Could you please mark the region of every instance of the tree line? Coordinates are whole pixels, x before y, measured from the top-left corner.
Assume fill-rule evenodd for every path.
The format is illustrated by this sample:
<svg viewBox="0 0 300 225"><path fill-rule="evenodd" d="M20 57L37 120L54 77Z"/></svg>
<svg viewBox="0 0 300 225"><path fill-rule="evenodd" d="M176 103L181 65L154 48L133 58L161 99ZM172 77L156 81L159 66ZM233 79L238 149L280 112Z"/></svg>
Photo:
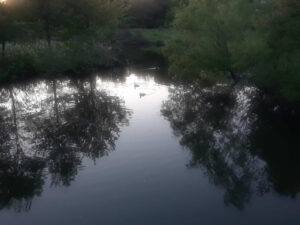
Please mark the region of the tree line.
<svg viewBox="0 0 300 225"><path fill-rule="evenodd" d="M108 44L120 19L123 15L128 4L124 1L98 0L8 0L0 4L0 39L1 47L0 70L0 78L18 76L26 76L33 73L47 73L52 74L104 64L112 54Z"/></svg>
<svg viewBox="0 0 300 225"><path fill-rule="evenodd" d="M60 38L67 38L84 33L87 33L92 30L96 32L96 28L101 28L107 26L113 26L117 24L118 20L121 16L126 4L121 1L99 0L77 0L73 1L69 0L9 0L0 4L1 16L1 27L4 32L1 32L0 40L5 51L5 43L14 41L17 35L21 35L25 36L29 34L38 33L35 38L42 37L47 40L48 45L51 45L51 42L54 36L60 36ZM19 30L15 29L19 26Z"/></svg>

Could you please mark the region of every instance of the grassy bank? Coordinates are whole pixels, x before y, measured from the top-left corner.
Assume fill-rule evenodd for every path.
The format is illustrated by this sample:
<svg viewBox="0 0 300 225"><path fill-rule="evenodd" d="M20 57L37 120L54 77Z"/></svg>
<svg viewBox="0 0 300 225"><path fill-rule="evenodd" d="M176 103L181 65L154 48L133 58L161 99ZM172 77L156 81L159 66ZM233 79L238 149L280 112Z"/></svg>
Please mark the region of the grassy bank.
<svg viewBox="0 0 300 225"><path fill-rule="evenodd" d="M146 50L153 51L157 53L162 53L162 48L168 40L169 41L175 34L175 33L172 29L164 28L147 29L145 28L132 28L134 29L130 29L131 34L137 37L145 40L149 42L150 43L148 46L142 47Z"/></svg>
<svg viewBox="0 0 300 225"><path fill-rule="evenodd" d="M53 42L50 48L45 41L37 41L37 42L13 44L8 45L5 54L5 56L0 58L0 82L29 77L35 75L40 75L53 76L68 73L76 73L107 65L112 62L114 58L113 49L99 42L78 42L80 41Z"/></svg>
<svg viewBox="0 0 300 225"><path fill-rule="evenodd" d="M63 74L69 74L80 73L101 67L111 65L122 60L118 58L120 53L123 55L135 49L140 49L139 53L147 54L145 53L162 54L162 48L169 39L172 38L173 32L167 29L129 29L131 46L129 46L124 37L117 37L117 42L124 46L119 48L109 43L101 41L78 40L58 41L52 41L50 48L45 40L10 44L6 46L5 56L0 58L0 83L35 76L57 76ZM132 57L127 54L124 57ZM132 54L136 54L135 50ZM140 58L142 56L136 56Z"/></svg>

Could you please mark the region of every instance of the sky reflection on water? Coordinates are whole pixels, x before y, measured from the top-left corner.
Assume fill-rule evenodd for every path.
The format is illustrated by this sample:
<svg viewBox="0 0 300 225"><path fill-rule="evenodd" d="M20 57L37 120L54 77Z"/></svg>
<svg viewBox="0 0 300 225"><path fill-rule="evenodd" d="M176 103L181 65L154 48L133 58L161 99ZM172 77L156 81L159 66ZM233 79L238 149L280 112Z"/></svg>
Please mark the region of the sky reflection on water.
<svg viewBox="0 0 300 225"><path fill-rule="evenodd" d="M299 212L300 206L298 198L299 188L299 154L296 150L298 130L289 130L288 126L282 127L275 117L271 118L262 113L258 114L253 103L258 96L258 90L244 84L228 94L228 86L204 88L196 83L189 86L163 83L152 75L153 71L145 69L144 73L127 70L123 76L107 78L96 75L83 79L67 79L40 81L14 86L1 90L0 101L0 121L1 125L0 140L0 218L6 225L19 224L182 224L300 224ZM277 140L272 140L272 135L276 137L280 132L288 130L292 133Z"/></svg>

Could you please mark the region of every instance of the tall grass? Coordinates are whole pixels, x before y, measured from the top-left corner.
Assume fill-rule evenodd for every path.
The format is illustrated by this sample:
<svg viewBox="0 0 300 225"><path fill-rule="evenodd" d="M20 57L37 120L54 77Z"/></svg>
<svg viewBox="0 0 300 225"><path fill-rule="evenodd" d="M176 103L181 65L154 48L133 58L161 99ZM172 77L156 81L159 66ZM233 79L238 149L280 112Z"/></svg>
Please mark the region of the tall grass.
<svg viewBox="0 0 300 225"><path fill-rule="evenodd" d="M41 74L52 75L50 76L57 75L64 73L82 71L91 68L107 64L112 58L112 49L99 42L94 41L86 42L75 40L62 42L58 41L54 41L50 48L45 41L40 41L25 43L9 44L6 49L5 57L0 58L0 80L20 78L24 76Z"/></svg>

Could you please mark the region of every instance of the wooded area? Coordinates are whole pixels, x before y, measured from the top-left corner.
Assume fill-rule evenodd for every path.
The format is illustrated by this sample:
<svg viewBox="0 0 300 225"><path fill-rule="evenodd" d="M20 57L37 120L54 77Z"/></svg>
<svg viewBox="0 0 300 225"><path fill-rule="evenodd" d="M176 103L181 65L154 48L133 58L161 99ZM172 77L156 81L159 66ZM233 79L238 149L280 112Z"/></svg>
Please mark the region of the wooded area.
<svg viewBox="0 0 300 225"><path fill-rule="evenodd" d="M231 79L235 82L246 77L268 93L291 102L298 101L300 97L299 39L300 27L300 3L296 0L169 0L162 1L156 0L57 0L7 0L0 4L0 38L1 46L0 79L24 77L34 74L58 74L68 72L75 72L102 65L110 65L121 60L117 56L122 50L119 45L123 40L117 35L120 31L136 29L142 29L146 36L153 38L152 32L157 30L155 38L162 36L162 42L160 50L168 60L170 74L178 76L191 78L200 77L209 82L215 82L219 80ZM162 32L158 28L168 30L167 34Z"/></svg>

